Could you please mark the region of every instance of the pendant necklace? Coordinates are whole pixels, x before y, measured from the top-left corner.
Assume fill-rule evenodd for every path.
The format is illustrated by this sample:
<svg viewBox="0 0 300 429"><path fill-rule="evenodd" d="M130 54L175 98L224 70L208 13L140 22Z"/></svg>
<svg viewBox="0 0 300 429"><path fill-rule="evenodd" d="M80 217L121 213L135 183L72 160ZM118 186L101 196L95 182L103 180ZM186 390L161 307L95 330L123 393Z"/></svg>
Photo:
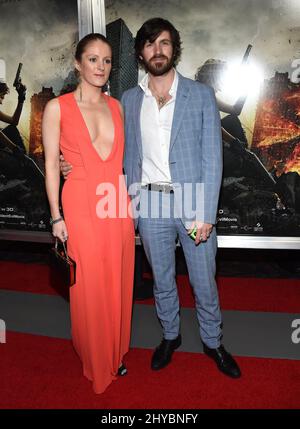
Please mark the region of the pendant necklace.
<svg viewBox="0 0 300 429"><path fill-rule="evenodd" d="M159 109L161 109L167 102L167 98L166 96L162 96L160 95L156 93L158 92L154 91L151 87L150 89L152 93L156 99L158 103Z"/></svg>
<svg viewBox="0 0 300 429"><path fill-rule="evenodd" d="M166 103L167 99L166 101L166 97L162 96L157 96L157 100L159 105L159 108L163 107Z"/></svg>

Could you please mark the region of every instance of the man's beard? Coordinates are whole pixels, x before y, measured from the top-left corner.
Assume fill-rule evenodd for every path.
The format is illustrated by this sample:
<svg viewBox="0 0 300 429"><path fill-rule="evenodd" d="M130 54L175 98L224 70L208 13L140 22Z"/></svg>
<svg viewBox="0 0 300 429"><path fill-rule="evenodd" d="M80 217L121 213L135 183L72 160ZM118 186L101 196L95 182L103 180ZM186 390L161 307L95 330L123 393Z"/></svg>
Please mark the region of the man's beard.
<svg viewBox="0 0 300 429"><path fill-rule="evenodd" d="M149 61L143 61L143 64L146 72L148 72L154 76L161 76L165 74L171 70L174 66L174 62L173 57L169 59L168 57L162 55L160 56L156 56L152 57ZM154 59L158 59L167 60L166 62L162 63L157 62L155 63L151 61Z"/></svg>

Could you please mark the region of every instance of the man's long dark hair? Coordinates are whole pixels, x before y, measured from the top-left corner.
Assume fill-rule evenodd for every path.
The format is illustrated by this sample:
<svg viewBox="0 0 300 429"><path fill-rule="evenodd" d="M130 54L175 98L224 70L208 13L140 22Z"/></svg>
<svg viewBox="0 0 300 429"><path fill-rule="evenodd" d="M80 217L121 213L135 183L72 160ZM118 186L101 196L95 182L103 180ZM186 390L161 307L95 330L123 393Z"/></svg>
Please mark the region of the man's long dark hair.
<svg viewBox="0 0 300 429"><path fill-rule="evenodd" d="M143 61L140 57L145 44L148 40L151 43L155 41L160 34L164 31L168 31L170 34L173 47L173 60L175 65L177 65L180 59L181 53L182 52L180 35L178 31L169 21L162 18L153 18L146 21L138 31L136 36L135 43L135 52L136 58L140 65L143 65Z"/></svg>

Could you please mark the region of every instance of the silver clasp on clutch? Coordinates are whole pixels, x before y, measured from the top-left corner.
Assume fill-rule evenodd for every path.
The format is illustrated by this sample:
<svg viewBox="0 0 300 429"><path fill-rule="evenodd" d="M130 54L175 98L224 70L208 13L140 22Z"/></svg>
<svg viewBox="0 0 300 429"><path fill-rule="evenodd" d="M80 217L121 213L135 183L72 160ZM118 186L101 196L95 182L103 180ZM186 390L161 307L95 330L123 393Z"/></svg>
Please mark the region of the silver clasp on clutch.
<svg viewBox="0 0 300 429"><path fill-rule="evenodd" d="M63 246L64 251L66 259L69 261L70 261L70 259L68 255L66 245L65 247L65 242L61 242ZM58 244L59 240L60 239L56 238L55 243L55 249L58 250Z"/></svg>

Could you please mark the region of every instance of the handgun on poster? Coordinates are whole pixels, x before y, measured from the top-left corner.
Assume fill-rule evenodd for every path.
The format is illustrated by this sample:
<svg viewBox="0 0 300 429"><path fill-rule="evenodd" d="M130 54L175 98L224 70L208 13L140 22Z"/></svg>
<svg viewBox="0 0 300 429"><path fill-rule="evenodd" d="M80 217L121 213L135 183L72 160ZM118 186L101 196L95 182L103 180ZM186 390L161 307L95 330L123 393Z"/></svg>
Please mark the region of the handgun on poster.
<svg viewBox="0 0 300 429"><path fill-rule="evenodd" d="M13 85L16 89L21 82L21 76L20 78L21 71L23 64L21 63L19 63L17 71L13 84Z"/></svg>

